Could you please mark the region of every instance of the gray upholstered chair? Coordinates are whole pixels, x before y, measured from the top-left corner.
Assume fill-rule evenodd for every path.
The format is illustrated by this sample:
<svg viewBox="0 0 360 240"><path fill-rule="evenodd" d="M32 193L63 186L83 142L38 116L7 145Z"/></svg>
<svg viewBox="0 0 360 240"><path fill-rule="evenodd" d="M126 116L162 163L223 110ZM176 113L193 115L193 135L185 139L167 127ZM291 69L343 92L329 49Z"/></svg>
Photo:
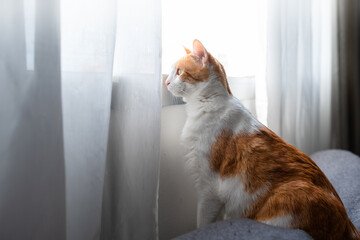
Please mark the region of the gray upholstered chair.
<svg viewBox="0 0 360 240"><path fill-rule="evenodd" d="M311 155L311 157L328 177L340 196L345 206L349 217L357 228L360 229L360 158L350 152L341 150L326 150ZM179 240L191 240L195 239L218 240L224 240L247 239L251 240L270 239L278 240L285 239L313 239L307 234L301 230L288 229L270 226L248 219L235 219L233 220L223 221L214 223L181 236L174 239Z"/></svg>

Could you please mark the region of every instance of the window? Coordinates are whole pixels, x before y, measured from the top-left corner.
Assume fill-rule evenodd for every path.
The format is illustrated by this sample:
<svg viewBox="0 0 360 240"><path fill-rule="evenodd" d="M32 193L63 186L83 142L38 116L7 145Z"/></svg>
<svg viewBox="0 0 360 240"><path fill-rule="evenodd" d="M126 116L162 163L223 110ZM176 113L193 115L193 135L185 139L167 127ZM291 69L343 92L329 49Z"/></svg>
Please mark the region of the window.
<svg viewBox="0 0 360 240"><path fill-rule="evenodd" d="M162 7L163 14L162 19L163 62L162 66L164 74L168 73L172 65L180 56L184 55L183 45L191 49L193 39L198 38L209 51L215 57L222 63L227 71L228 76L233 77L254 76L256 71L256 57L258 42L258 30L260 9L258 5L258 1L240 0L226 0L222 1L206 0L164 0Z"/></svg>
<svg viewBox="0 0 360 240"><path fill-rule="evenodd" d="M221 1L217 0L163 0L162 5L162 69L164 76L170 72L172 64L178 59L185 54L182 45L191 49L193 39L199 39L214 57L218 59L224 66L227 73L229 83L234 95L241 100L246 107L255 114L255 92L259 92L255 87L255 80L263 75L264 63L265 59L264 54L265 45L266 1L260 0L225 0Z"/></svg>
<svg viewBox="0 0 360 240"><path fill-rule="evenodd" d="M24 19L25 33L26 55L26 66L27 70L33 71L34 70L35 40L35 0L25 0L24 3Z"/></svg>

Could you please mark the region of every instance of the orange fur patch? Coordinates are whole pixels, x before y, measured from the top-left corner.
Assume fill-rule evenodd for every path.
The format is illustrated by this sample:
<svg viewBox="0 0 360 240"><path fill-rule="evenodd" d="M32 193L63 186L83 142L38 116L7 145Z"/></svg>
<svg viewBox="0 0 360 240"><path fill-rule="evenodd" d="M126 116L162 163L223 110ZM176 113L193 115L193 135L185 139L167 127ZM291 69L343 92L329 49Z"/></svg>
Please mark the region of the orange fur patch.
<svg viewBox="0 0 360 240"><path fill-rule="evenodd" d="M210 75L210 70L199 61L198 62L197 58L192 55L186 55L179 60L176 66L176 69L182 69L183 71L180 76L180 78L189 83L193 84L197 82L202 82L207 81Z"/></svg>
<svg viewBox="0 0 360 240"><path fill-rule="evenodd" d="M180 78L189 83L193 84L197 82L203 82L207 81L210 76L210 70L208 66L202 64L202 63L195 55L189 54L180 59L176 65L176 69L180 69L184 71L180 74ZM219 80L228 92L230 94L232 94L229 87L225 71L222 65L209 53L207 53L208 57L209 64L213 69Z"/></svg>
<svg viewBox="0 0 360 240"><path fill-rule="evenodd" d="M339 196L325 175L309 157L283 140L265 126L258 133L234 135L231 131L223 131L212 146L209 160L211 168L223 177L239 177L244 184L246 192L253 193L265 185L270 186L268 192L259 198L246 213L245 217L260 221L269 220L276 217L287 215L291 215L294 220L291 227L303 229L315 239L352 239L350 234L359 234L348 218Z"/></svg>

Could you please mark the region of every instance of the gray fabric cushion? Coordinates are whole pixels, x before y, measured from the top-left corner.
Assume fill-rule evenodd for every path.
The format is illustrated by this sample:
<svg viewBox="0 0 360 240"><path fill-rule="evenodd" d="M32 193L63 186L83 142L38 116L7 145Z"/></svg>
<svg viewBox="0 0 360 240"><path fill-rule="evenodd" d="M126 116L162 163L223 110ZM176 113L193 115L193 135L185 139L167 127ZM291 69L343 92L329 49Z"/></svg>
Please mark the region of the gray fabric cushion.
<svg viewBox="0 0 360 240"><path fill-rule="evenodd" d="M281 240L300 240L313 239L307 234L301 230L281 228L277 227L273 227L253 220L243 218L241 219L236 219L218 222L209 225L174 239L179 240L193 240L197 239L216 240L235 240L241 239L262 240L266 239Z"/></svg>
<svg viewBox="0 0 360 240"><path fill-rule="evenodd" d="M346 210L350 219L357 228L360 229L360 158L352 153L347 151L341 150L326 150L312 154L311 157L321 169L325 174L333 185L342 200Z"/></svg>
<svg viewBox="0 0 360 240"><path fill-rule="evenodd" d="M311 157L327 176L337 191L341 198L348 213L349 217L358 229L360 228L360 158L350 152L341 150L326 150L311 155ZM188 240L199 239L215 240L255 239L272 239L276 240L287 239L313 239L307 234L300 230L274 227L248 219L235 219L225 221L217 222L191 232L176 238L176 240Z"/></svg>

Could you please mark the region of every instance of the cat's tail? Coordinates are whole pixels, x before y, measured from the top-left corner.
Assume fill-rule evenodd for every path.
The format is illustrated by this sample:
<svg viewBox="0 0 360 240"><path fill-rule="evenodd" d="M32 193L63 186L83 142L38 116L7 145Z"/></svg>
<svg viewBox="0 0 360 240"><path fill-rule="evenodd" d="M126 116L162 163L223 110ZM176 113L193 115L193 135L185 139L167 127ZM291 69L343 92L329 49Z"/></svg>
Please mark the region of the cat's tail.
<svg viewBox="0 0 360 240"><path fill-rule="evenodd" d="M360 240L360 233L349 219L347 226L346 231L347 238L345 239L354 240Z"/></svg>

